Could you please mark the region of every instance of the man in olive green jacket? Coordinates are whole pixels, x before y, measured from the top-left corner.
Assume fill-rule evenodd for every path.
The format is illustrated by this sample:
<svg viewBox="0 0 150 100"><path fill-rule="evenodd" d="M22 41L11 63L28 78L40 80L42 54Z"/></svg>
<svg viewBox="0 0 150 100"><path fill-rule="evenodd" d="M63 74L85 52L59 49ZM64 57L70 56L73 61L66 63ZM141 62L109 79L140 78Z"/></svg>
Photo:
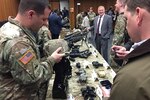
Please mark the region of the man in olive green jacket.
<svg viewBox="0 0 150 100"><path fill-rule="evenodd" d="M127 19L127 26L128 32L133 42L135 42L134 49L134 50L129 53L124 59L124 64L126 64L117 74L114 80L109 100L150 100L150 27L149 29L150 23L150 0L127 0L125 8L125 16ZM122 51L115 50L116 53L121 53Z"/></svg>

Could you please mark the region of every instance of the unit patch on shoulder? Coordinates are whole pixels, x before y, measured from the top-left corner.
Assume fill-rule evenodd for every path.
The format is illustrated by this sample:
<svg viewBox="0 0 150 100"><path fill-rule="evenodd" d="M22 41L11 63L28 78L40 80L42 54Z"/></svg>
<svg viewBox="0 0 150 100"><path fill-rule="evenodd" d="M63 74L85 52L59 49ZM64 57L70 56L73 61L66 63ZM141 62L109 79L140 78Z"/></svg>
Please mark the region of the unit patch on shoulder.
<svg viewBox="0 0 150 100"><path fill-rule="evenodd" d="M29 50L18 60L24 64L27 64L30 60L31 62L31 60L34 56L34 54Z"/></svg>

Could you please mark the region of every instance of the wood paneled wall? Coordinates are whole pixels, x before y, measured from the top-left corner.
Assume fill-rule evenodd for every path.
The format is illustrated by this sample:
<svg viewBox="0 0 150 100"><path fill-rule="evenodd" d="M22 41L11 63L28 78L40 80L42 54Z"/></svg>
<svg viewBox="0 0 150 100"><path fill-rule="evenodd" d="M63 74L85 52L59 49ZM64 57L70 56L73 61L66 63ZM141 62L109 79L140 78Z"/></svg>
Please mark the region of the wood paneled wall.
<svg viewBox="0 0 150 100"><path fill-rule="evenodd" d="M70 5L69 10L69 16L71 28L72 30L75 26L75 17L76 19L75 14L75 8L76 10L75 5L75 0L69 0L69 7Z"/></svg>
<svg viewBox="0 0 150 100"><path fill-rule="evenodd" d="M52 10L59 9L60 9L60 4L59 0L49 0L49 1L51 5Z"/></svg>
<svg viewBox="0 0 150 100"><path fill-rule="evenodd" d="M72 28L76 26L74 26L75 24L75 16L76 16L78 12L83 11L88 11L89 7L91 7L92 6L94 10L94 12L98 13L97 12L97 8L100 4L101 5L105 6L106 10L111 6L115 6L114 5L116 1L117 0L69 0L69 8L74 8L74 11L69 13L71 13L70 19L71 19ZM21 0L0 0L0 21L7 20L8 16L16 16L19 2ZM59 9L60 7L60 5L59 1L61 0L49 0L51 4L53 10L54 9ZM77 2L78 3L82 4L79 6L77 6Z"/></svg>
<svg viewBox="0 0 150 100"><path fill-rule="evenodd" d="M7 20L8 18L8 16L14 16L15 17L17 13L18 9L19 1L21 0L0 0L0 21ZM49 0L51 4L52 8L57 9L61 8L60 7L60 5L59 0Z"/></svg>
<svg viewBox="0 0 150 100"><path fill-rule="evenodd" d="M89 7L93 7L95 13L97 13L97 10L98 6L102 5L103 6L104 6L106 10L111 6L114 6L116 0L75 0L75 8L78 8L74 10L76 10L76 13L83 11L88 11ZM82 4L79 6L77 6L77 2L78 3Z"/></svg>
<svg viewBox="0 0 150 100"><path fill-rule="evenodd" d="M16 16L19 2L19 0L0 0L0 21L7 20L8 18L8 16Z"/></svg>

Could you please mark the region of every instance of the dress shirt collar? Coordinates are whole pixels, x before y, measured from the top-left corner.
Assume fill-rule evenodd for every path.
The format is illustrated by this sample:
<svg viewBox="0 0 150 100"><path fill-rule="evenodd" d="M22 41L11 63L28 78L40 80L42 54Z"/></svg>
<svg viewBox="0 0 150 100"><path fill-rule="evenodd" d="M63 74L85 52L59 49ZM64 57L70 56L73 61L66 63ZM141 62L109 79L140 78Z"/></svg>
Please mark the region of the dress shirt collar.
<svg viewBox="0 0 150 100"><path fill-rule="evenodd" d="M131 48L130 51L132 51L143 43L148 39L144 39L146 40L143 40L139 42L134 43Z"/></svg>

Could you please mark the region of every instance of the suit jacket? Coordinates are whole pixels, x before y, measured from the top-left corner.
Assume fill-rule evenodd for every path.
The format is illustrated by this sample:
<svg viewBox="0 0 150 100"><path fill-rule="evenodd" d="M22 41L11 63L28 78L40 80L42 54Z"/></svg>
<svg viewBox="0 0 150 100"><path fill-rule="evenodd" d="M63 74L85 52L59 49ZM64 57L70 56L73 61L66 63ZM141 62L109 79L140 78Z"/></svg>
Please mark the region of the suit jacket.
<svg viewBox="0 0 150 100"><path fill-rule="evenodd" d="M49 28L52 34L60 34L60 32L62 28L62 26L63 26L61 17L56 14L57 13L53 13L49 16L48 21L49 19Z"/></svg>
<svg viewBox="0 0 150 100"><path fill-rule="evenodd" d="M101 28L101 34L102 38L109 39L110 37L111 32L112 34L112 20L111 16L105 14L103 20ZM97 26L98 18L100 16L96 16L94 20L94 27L93 25L94 29L94 35L93 33L94 41L96 36L97 32L96 34L97 30Z"/></svg>

